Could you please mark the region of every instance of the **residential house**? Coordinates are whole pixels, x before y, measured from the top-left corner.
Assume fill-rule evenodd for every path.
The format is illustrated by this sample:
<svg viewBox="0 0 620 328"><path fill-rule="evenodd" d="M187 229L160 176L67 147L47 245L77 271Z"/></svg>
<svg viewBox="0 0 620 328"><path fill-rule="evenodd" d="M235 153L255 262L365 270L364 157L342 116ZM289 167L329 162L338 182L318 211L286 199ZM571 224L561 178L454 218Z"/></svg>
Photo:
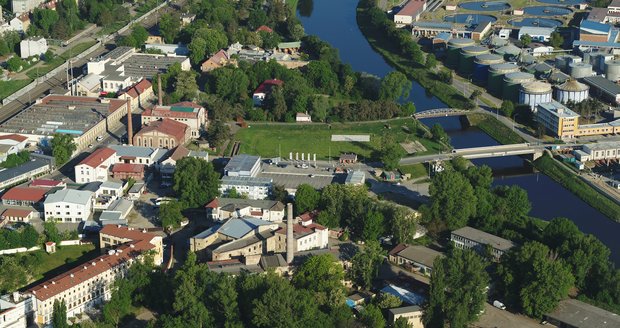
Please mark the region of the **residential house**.
<svg viewBox="0 0 620 328"><path fill-rule="evenodd" d="M188 25L195 20L196 16L195 14L189 13L184 13L180 15L181 23L181 27L184 27Z"/></svg>
<svg viewBox="0 0 620 328"><path fill-rule="evenodd" d="M273 182L273 178L259 177L233 176L222 176L219 191L224 197L228 195L231 190L235 189L238 194L243 195L250 199L267 199L271 193Z"/></svg>
<svg viewBox="0 0 620 328"><path fill-rule="evenodd" d="M123 180L127 180L131 178L135 180L144 180L145 166L144 164L137 164L119 163L114 165L112 168L112 177L116 179Z"/></svg>
<svg viewBox="0 0 620 328"><path fill-rule="evenodd" d="M401 27L409 25L413 22L418 20L423 11L427 9L427 4L426 0L409 0L394 16L394 22L396 25L396 27Z"/></svg>
<svg viewBox="0 0 620 328"><path fill-rule="evenodd" d="M102 252L108 249L113 249L120 245L124 245L128 243L139 242L144 241L154 246L152 247L154 257L153 259L155 265L161 265L163 262L164 249L163 242L163 236L147 232L144 230L112 225L109 225L102 228L99 233L99 246Z"/></svg>
<svg viewBox="0 0 620 328"><path fill-rule="evenodd" d="M260 106L264 100L267 94L271 92L273 88L278 87L282 87L284 83L283 81L276 79L269 79L271 80L266 80L259 85L257 89L253 93L253 100L255 106Z"/></svg>
<svg viewBox="0 0 620 328"><path fill-rule="evenodd" d="M108 171L111 166L116 163L116 151L107 147L97 149L84 159L74 168L75 174L75 182L80 183L85 183L97 181L103 182L108 180Z"/></svg>
<svg viewBox="0 0 620 328"><path fill-rule="evenodd" d="M429 276L432 274L433 264L436 258L437 258L443 255L441 253L426 247L417 245L413 245L399 244L388 253L388 258L392 263L409 267L413 270L425 275Z"/></svg>
<svg viewBox="0 0 620 328"><path fill-rule="evenodd" d="M34 310L35 299L32 295L24 294L19 292L15 292L10 295L4 295L0 297L0 327L7 328L18 328L27 327L28 323L32 321L32 317Z"/></svg>
<svg viewBox="0 0 620 328"><path fill-rule="evenodd" d="M22 14L17 16L10 20L9 25L9 29L13 31L17 31L18 32L23 33L27 31L31 24L31 22L28 14Z"/></svg>
<svg viewBox="0 0 620 328"><path fill-rule="evenodd" d="M259 172L261 168L261 156L256 156L244 154L240 154L231 158L227 164L224 169L224 175L228 176L237 177L256 177Z"/></svg>
<svg viewBox="0 0 620 328"><path fill-rule="evenodd" d="M486 248L489 247L492 256L497 260L506 252L515 245L512 241L496 236L474 228L468 226L452 231L451 236L451 240L457 248L464 249L472 249L482 254L486 253Z"/></svg>
<svg viewBox="0 0 620 328"><path fill-rule="evenodd" d="M10 189L3 194L1 198L3 205L12 206L39 206L44 200L46 195L50 189L17 186Z"/></svg>
<svg viewBox="0 0 620 328"><path fill-rule="evenodd" d="M32 37L22 40L20 43L20 57L25 59L30 57L35 56L39 57L47 52L48 48L47 40L42 37Z"/></svg>
<svg viewBox="0 0 620 328"><path fill-rule="evenodd" d="M88 191L82 191L70 189L64 189L48 195L44 202L44 213L46 221L53 219L59 222L76 223L87 220L93 212L93 200L94 196L92 192Z"/></svg>
<svg viewBox="0 0 620 328"><path fill-rule="evenodd" d="M406 318L407 322L411 328L425 328L422 319L423 311L421 307L416 305L412 305L414 306L409 306L394 308L388 310L388 323L394 324L397 319L402 318Z"/></svg>
<svg viewBox="0 0 620 328"><path fill-rule="evenodd" d="M161 148L156 148L126 145L109 145L108 148L113 149L116 153L116 158L115 163L138 164L142 164L148 166L158 166L163 157L165 156L168 150Z"/></svg>
<svg viewBox="0 0 620 328"><path fill-rule="evenodd" d="M89 183L83 186L79 190L86 190L92 192L94 195L94 209L100 210L102 209L106 209L117 199L123 196L123 185L121 182L109 181L102 182L95 182Z"/></svg>
<svg viewBox="0 0 620 328"><path fill-rule="evenodd" d="M146 109L141 115L141 121L142 125L148 125L152 122L162 120L166 118L185 124L191 129L191 138L196 138L200 137L200 132L206 129L208 120L206 108L191 102L182 102L166 106L161 106L157 105L150 109Z"/></svg>
<svg viewBox="0 0 620 328"><path fill-rule="evenodd" d="M20 15L18 14L28 13L30 12L46 1L44 0L11 0L11 8L13 12L14 13Z"/></svg>
<svg viewBox="0 0 620 328"><path fill-rule="evenodd" d="M316 223L311 222L305 224L299 223L293 225L293 237L295 241L294 245L295 245L294 251L302 252L317 249L324 249L328 248L329 229L326 227ZM278 245L276 249L282 252L286 251L286 242L287 238L286 233L286 227L282 227L276 231L276 241Z"/></svg>
<svg viewBox="0 0 620 328"><path fill-rule="evenodd" d="M151 122L150 124L143 127L133 138L133 144L139 146L163 148L170 149L183 144L190 140L191 130L187 125L165 117L163 120Z"/></svg>
<svg viewBox="0 0 620 328"><path fill-rule="evenodd" d="M227 53L223 48L216 53L201 64L201 71L204 73L209 72L218 68L226 66L231 60Z"/></svg>
<svg viewBox="0 0 620 328"><path fill-rule="evenodd" d="M133 207L134 204L133 201L122 198L117 198L110 204L106 210L102 211L99 220L102 226L111 225L127 225L127 216Z"/></svg>
<svg viewBox="0 0 620 328"><path fill-rule="evenodd" d="M262 25L256 29L256 32L262 32L273 33L273 30L269 27L265 25Z"/></svg>
<svg viewBox="0 0 620 328"><path fill-rule="evenodd" d="M222 221L232 218L250 217L259 218L266 221L273 222L280 222L283 220L285 213L285 205L278 201L265 200L237 199L229 198L216 198L205 205L207 220Z"/></svg>
<svg viewBox="0 0 620 328"><path fill-rule="evenodd" d="M339 158L339 163L342 164L353 164L357 163L357 155L353 153L344 153L346 154L341 154Z"/></svg>

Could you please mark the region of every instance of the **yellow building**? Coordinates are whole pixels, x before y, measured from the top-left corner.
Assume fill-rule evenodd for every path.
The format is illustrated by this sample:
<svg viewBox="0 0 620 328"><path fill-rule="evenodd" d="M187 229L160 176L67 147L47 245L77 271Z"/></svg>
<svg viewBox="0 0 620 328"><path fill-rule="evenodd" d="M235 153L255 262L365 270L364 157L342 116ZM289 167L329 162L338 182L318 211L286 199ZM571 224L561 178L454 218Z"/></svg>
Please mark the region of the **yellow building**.
<svg viewBox="0 0 620 328"><path fill-rule="evenodd" d="M571 139L577 136L579 128L578 123L579 115L565 106L558 102L553 101L548 103L544 103L537 105L536 118L539 123L540 123L555 136L561 139Z"/></svg>

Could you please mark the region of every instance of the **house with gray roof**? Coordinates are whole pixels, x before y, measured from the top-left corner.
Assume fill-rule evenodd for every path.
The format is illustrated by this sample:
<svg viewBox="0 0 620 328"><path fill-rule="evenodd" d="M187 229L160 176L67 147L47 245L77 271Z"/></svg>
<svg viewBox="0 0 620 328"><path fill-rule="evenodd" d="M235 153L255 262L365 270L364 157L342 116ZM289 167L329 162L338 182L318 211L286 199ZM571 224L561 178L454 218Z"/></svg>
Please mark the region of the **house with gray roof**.
<svg viewBox="0 0 620 328"><path fill-rule="evenodd" d="M253 217L272 222L280 222L283 220L285 212L285 208L284 204L278 201L268 200L243 199L231 198L222 198L214 198L212 201L205 205L207 220L222 221L230 218Z"/></svg>
<svg viewBox="0 0 620 328"><path fill-rule="evenodd" d="M561 301L553 312L544 315L544 318L551 324L561 327L592 328L605 328L620 327L620 316L616 314L575 299L567 299Z"/></svg>
<svg viewBox="0 0 620 328"><path fill-rule="evenodd" d="M485 254L487 247L490 247L491 254L497 261L506 252L516 245L511 241L485 232L468 226L467 226L451 232L451 240L457 248L464 249L472 249L481 254Z"/></svg>
<svg viewBox="0 0 620 328"><path fill-rule="evenodd" d="M49 194L44 202L44 216L46 221L55 220L58 222L77 223L85 221L89 218L93 211L94 193L90 191L85 190L63 189L51 194Z"/></svg>
<svg viewBox="0 0 620 328"><path fill-rule="evenodd" d="M434 261L439 257L443 256L443 254L430 248L418 245L411 245L399 244L388 254L388 258L392 263L409 267L413 270L425 275L430 276L432 273Z"/></svg>

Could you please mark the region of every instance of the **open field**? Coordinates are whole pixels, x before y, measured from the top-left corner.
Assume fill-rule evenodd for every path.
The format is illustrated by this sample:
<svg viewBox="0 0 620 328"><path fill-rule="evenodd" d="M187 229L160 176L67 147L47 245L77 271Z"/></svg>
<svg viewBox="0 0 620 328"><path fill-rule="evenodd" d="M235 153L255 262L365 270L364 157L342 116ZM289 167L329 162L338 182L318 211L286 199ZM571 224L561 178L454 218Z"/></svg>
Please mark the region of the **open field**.
<svg viewBox="0 0 620 328"><path fill-rule="evenodd" d="M405 118L379 122L363 123L301 124L272 124L250 123L248 128L239 130L233 138L241 142L240 153L256 154L265 157L277 157L280 149L282 157L288 158L289 153L293 152L317 154L317 159L326 160L331 153L331 158L337 158L340 154L353 152L365 158L374 158L376 151L380 149L381 136L385 134L390 136L397 142L418 140L428 151L419 154L437 153L441 149L441 145L433 141L419 137L426 131L420 126L415 133L413 119ZM335 134L347 135L364 134L370 135L370 142L332 142L330 137Z"/></svg>
<svg viewBox="0 0 620 328"><path fill-rule="evenodd" d="M0 81L0 100L1 100L9 96L22 88L27 85L33 81L30 79L21 79L23 80L18 80Z"/></svg>
<svg viewBox="0 0 620 328"><path fill-rule="evenodd" d="M522 143L526 141L520 136L498 120L492 115L478 114L468 114L467 117L470 124L479 128L497 141L502 144L513 144Z"/></svg>
<svg viewBox="0 0 620 328"><path fill-rule="evenodd" d="M428 175L428 171L427 167L423 164L422 163L418 163L418 164L407 165L403 165L399 167L399 171L400 170L402 174L411 174L411 179L413 179L423 177Z"/></svg>
<svg viewBox="0 0 620 328"><path fill-rule="evenodd" d="M66 246L58 247L56 253L48 254L43 251L38 251L42 253L41 257L42 261L38 264L37 269L41 276L43 276L47 273L68 263L73 262L84 256L95 249L94 245L90 244L91 245L86 245ZM96 255L99 255L98 251Z"/></svg>

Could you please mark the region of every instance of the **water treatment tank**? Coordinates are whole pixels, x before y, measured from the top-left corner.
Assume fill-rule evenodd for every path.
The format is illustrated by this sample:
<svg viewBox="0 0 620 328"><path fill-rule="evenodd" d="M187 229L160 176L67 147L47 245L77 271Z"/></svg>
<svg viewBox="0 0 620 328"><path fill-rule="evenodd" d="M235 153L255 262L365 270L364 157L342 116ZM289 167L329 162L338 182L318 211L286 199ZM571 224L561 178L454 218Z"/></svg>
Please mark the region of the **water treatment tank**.
<svg viewBox="0 0 620 328"><path fill-rule="evenodd" d="M590 76L592 76L592 65L587 63L579 62L573 62L568 65L569 67L569 73L571 77L576 78L582 78Z"/></svg>
<svg viewBox="0 0 620 328"><path fill-rule="evenodd" d="M611 60L613 61L606 62L605 65L605 75L608 80L616 82L616 81L620 80L620 60Z"/></svg>
<svg viewBox="0 0 620 328"><path fill-rule="evenodd" d="M494 49L493 52L504 57L506 60L510 57L518 56L521 52L521 49L512 44L506 44L508 45Z"/></svg>
<svg viewBox="0 0 620 328"><path fill-rule="evenodd" d="M488 70L490 65L499 64L505 62L501 56L487 53L488 54L484 54L476 56L474 60L473 77L474 80L483 84L486 84L488 79Z"/></svg>
<svg viewBox="0 0 620 328"><path fill-rule="evenodd" d="M532 81L521 85L519 93L519 103L521 104L528 105L533 111L537 104L551 102L552 98L552 88L550 84L545 82L537 81Z"/></svg>
<svg viewBox="0 0 620 328"><path fill-rule="evenodd" d="M459 59L460 53L460 49L464 47L476 45L475 44L474 40L470 39L459 38L455 38L448 41L447 49L448 48L446 59L446 65L453 68L457 67Z"/></svg>
<svg viewBox="0 0 620 328"><path fill-rule="evenodd" d="M557 56L555 59L555 67L560 70L564 72L567 72L567 69L569 61L568 57L571 57L567 55L560 55L562 56Z"/></svg>
<svg viewBox="0 0 620 328"><path fill-rule="evenodd" d="M487 90L492 94L496 96L501 96L504 75L510 73L519 72L519 68L516 63L504 63L498 64L490 65L488 71Z"/></svg>
<svg viewBox="0 0 620 328"><path fill-rule="evenodd" d="M473 72L473 66L475 57L482 54L486 54L489 52L489 48L479 46L468 46L470 47L465 47L461 49L461 53L459 61L458 71L464 76L466 77Z"/></svg>
<svg viewBox="0 0 620 328"><path fill-rule="evenodd" d="M533 75L529 73L519 72L509 73L504 76L502 92L502 98L505 100L509 100L516 103L519 99L519 92L521 84L531 82L535 79Z"/></svg>
<svg viewBox="0 0 620 328"><path fill-rule="evenodd" d="M589 94L589 86L585 84L578 82L577 80L571 79L560 85L556 86L555 93L555 98L558 102L565 103L572 101L578 103L588 98Z"/></svg>

